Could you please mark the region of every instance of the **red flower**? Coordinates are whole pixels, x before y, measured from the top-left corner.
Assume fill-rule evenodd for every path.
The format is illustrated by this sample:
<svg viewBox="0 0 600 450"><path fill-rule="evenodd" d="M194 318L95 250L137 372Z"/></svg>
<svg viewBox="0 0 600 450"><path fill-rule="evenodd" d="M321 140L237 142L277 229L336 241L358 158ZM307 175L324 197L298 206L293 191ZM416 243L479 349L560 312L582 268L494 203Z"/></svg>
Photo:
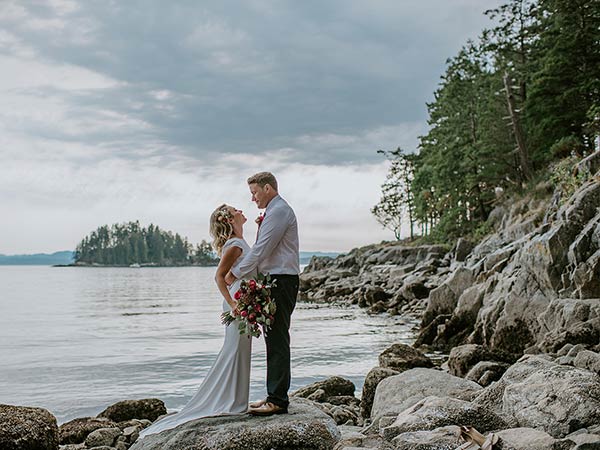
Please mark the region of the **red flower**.
<svg viewBox="0 0 600 450"><path fill-rule="evenodd" d="M262 223L264 219L264 214L261 213L255 220L255 221L259 226L259 228Z"/></svg>
<svg viewBox="0 0 600 450"><path fill-rule="evenodd" d="M248 312L244 310L243 311L242 310L240 314L242 317L246 317L248 314Z"/></svg>
<svg viewBox="0 0 600 450"><path fill-rule="evenodd" d="M250 289L253 290L255 290L257 286L257 285L255 281L256 280L250 280L248 284Z"/></svg>
<svg viewBox="0 0 600 450"><path fill-rule="evenodd" d="M235 300L239 300L241 298L241 294L240 291L236 291L238 292L235 292L234 297Z"/></svg>

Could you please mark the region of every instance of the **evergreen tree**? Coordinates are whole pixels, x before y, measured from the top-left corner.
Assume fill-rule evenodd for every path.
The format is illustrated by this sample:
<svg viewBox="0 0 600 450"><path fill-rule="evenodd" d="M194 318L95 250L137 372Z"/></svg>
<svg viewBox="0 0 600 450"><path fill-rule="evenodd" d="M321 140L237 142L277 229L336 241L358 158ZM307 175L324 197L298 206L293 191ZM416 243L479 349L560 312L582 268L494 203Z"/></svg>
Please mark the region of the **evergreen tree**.
<svg viewBox="0 0 600 450"><path fill-rule="evenodd" d="M209 244L205 240L194 249L187 239L173 233L164 231L152 224L146 229L140 226L139 221L122 224L113 224L110 228L106 225L100 227L81 240L76 249L75 256L75 261L80 263L127 266L132 264L181 265L192 264L207 265L214 265L218 260Z"/></svg>
<svg viewBox="0 0 600 450"><path fill-rule="evenodd" d="M382 186L382 196L380 202L371 209L371 212L382 225L394 232L396 239L401 239L401 228L403 220L407 217L409 223L411 240L414 235L414 211L415 207L414 202L414 195L412 191L412 183L414 176L414 165L413 163L414 155L404 153L400 147L394 151L388 152L381 150L377 152L383 154L392 162L385 182Z"/></svg>
<svg viewBox="0 0 600 450"><path fill-rule="evenodd" d="M574 136L588 148L592 147L591 136L587 135L584 125L587 121L588 112L595 106L600 105L600 2L596 0L539 0L540 10L541 31L536 43L539 57L535 64L535 71L525 109L531 139L537 161L544 163L550 161L553 155L549 151L553 144L565 137Z"/></svg>

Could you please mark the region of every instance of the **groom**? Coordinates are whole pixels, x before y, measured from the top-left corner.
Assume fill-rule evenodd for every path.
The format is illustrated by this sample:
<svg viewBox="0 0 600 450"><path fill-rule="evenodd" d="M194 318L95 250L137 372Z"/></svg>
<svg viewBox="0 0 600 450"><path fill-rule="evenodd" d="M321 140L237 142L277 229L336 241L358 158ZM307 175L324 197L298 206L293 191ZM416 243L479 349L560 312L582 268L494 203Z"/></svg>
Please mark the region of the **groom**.
<svg viewBox="0 0 600 450"><path fill-rule="evenodd" d="M257 268L260 273L269 273L276 284L271 293L277 307L272 327L265 336L267 355L267 399L250 404L249 414L264 416L287 413L289 401L288 394L291 377L290 350L290 339L289 332L291 315L295 307L299 284L299 244L297 223L295 213L285 200L278 195L278 184L272 173L260 172L250 177L247 181L253 200L259 209L265 209L263 220L259 224L257 239L251 251L246 254L239 265L228 273L225 280L229 285L243 274Z"/></svg>

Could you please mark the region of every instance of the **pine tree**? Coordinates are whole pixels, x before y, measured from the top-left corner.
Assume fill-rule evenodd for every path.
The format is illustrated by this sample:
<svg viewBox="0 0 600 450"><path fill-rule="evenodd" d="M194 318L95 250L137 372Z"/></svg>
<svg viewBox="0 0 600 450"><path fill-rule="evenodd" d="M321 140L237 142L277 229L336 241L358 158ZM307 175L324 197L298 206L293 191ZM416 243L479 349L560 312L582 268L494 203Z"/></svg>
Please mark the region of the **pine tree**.
<svg viewBox="0 0 600 450"><path fill-rule="evenodd" d="M592 108L600 104L600 2L596 0L540 0L541 33L536 44L539 55L526 104L526 112L532 143L537 161L545 163L553 159L549 148L563 137L574 136L588 148L592 147L591 137L587 135L584 125L588 120L587 115Z"/></svg>

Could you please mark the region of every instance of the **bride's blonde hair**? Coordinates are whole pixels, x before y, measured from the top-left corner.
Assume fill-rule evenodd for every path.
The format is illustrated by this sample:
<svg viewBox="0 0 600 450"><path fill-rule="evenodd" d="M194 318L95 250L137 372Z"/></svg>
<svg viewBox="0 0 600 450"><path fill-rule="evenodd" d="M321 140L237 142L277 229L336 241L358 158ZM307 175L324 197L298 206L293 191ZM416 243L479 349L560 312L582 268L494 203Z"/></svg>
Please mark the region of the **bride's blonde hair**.
<svg viewBox="0 0 600 450"><path fill-rule="evenodd" d="M220 257L221 256L222 250L225 243L233 234L233 225L228 221L233 217L229 210L229 205L223 204L214 210L210 218L210 234L213 238L212 246Z"/></svg>

